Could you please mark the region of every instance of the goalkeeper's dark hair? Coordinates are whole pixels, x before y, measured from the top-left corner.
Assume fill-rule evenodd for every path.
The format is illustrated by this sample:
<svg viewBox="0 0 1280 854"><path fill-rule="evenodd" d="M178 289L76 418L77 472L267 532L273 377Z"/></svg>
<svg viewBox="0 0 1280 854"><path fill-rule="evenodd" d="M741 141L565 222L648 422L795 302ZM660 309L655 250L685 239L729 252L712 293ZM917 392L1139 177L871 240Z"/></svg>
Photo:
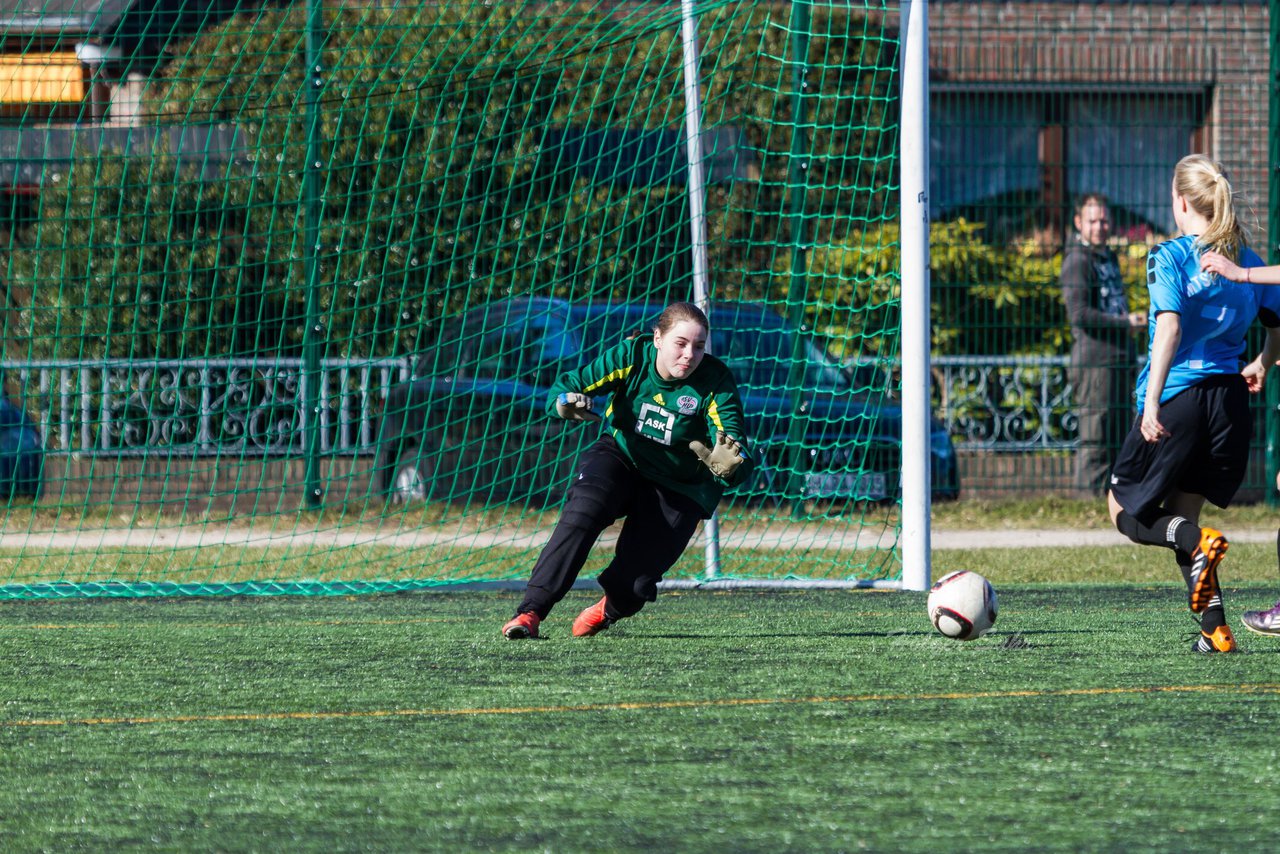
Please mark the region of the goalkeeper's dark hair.
<svg viewBox="0 0 1280 854"><path fill-rule="evenodd" d="M659 316L652 330L637 330L625 336L625 340L630 341L650 334L655 330L664 334L668 332L679 322L687 320L698 323L705 331L709 332L709 322L704 312L692 303L683 301L669 304Z"/></svg>
<svg viewBox="0 0 1280 854"><path fill-rule="evenodd" d="M678 323L684 321L693 321L700 325L705 331L709 331L709 322L704 312L697 306L690 302L682 301L669 304L660 315L656 323L656 330L664 334L668 332Z"/></svg>

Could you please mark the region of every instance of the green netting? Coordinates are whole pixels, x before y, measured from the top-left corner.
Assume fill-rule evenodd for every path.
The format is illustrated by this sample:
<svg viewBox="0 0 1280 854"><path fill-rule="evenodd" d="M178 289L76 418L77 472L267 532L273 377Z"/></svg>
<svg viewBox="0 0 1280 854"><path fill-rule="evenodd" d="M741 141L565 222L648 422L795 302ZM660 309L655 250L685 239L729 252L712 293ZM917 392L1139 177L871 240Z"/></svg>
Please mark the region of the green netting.
<svg viewBox="0 0 1280 854"><path fill-rule="evenodd" d="M1066 253L1079 243L1074 225L1075 203L1088 193L1107 197L1113 226L1106 242L1114 250L1129 308L1139 312L1147 308L1146 262L1149 249L1177 234L1169 198L1173 167L1182 156L1204 152L1225 165L1251 245L1274 263L1280 246L1266 197L1276 161L1267 148L1280 118L1272 27L1277 5L1261 0L1163 4L1122 0L1096 3L930 4L930 177L934 376L939 398L938 415L952 425L966 495L995 498L1058 495L1101 501L1107 470L1134 418L1133 385L1148 344L1146 328L1111 336L1114 357L1085 340L1100 337L1094 322L1071 317L1063 298L1062 273ZM1275 496L1259 442L1237 501ZM1265 406L1260 395L1255 406L1257 435L1264 435ZM1203 49L1209 39L1233 46L1229 53ZM1078 388L1089 370L1093 395Z"/></svg>
<svg viewBox="0 0 1280 854"><path fill-rule="evenodd" d="M17 406L6 430L27 449L6 454L11 491L0 549L0 596L357 592L524 578L552 524L576 456L598 429L553 421L542 413L550 378L653 321L664 302L695 297L682 11L679 3L327 3L98 5L11 14L4 43L25 47L1 66L0 195L4 196L5 392ZM897 380L897 9L879 5L707 2L695 7L711 346L739 376L762 466L720 509L721 574L738 578L884 579L896 577L900 456ZM932 439L934 491L956 494L955 457L943 428ZM671 577L703 576L701 535ZM609 560L608 532L587 574Z"/></svg>

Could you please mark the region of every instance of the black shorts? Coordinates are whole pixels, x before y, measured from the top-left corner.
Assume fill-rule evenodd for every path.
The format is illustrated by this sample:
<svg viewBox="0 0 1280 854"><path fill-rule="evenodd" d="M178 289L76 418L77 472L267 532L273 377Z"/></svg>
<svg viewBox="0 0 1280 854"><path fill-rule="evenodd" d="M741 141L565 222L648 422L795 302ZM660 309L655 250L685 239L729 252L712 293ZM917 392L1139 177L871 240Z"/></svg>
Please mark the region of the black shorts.
<svg viewBox="0 0 1280 854"><path fill-rule="evenodd" d="M1160 421L1169 435L1152 444L1142 437L1140 418L1136 419L1123 444L1111 473L1110 488L1118 504L1133 516L1158 508L1173 491L1202 496L1215 505L1226 508L1244 479L1252 431L1252 421L1248 403L1249 394L1244 378L1238 374L1223 374L1205 379L1160 406Z"/></svg>

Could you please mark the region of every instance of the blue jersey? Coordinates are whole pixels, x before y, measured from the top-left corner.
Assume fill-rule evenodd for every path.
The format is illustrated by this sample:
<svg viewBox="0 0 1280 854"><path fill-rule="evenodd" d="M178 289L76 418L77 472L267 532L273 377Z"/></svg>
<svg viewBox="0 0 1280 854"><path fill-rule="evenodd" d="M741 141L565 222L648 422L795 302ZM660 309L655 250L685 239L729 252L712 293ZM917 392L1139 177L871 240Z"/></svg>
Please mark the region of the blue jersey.
<svg viewBox="0 0 1280 854"><path fill-rule="evenodd" d="M1245 334L1256 316L1268 327L1280 326L1280 287L1231 282L1223 277L1200 271L1201 248L1192 234L1158 244L1149 252L1147 264L1147 281L1150 298L1149 321L1149 343L1154 340L1157 315L1162 312L1173 312L1180 315L1181 335L1161 397L1162 404L1180 392L1213 375L1240 372L1245 357ZM1144 407L1150 362L1141 371L1135 391L1139 412ZM1262 261L1251 249L1243 248L1239 262L1242 267L1262 266Z"/></svg>

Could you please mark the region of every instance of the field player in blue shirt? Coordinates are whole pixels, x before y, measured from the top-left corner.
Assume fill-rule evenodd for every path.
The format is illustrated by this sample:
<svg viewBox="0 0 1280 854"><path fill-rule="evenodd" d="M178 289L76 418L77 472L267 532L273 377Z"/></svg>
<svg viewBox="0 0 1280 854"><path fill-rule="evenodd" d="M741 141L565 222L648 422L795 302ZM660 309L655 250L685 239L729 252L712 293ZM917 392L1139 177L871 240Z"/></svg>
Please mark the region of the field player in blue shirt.
<svg viewBox="0 0 1280 854"><path fill-rule="evenodd" d="M1118 530L1136 543L1171 548L1187 584L1190 610L1200 616L1200 633L1191 647L1197 653L1233 652L1237 646L1225 618L1217 570L1227 550L1228 540L1219 530L1198 526L1199 514L1206 500L1225 509L1243 481L1252 429L1247 395L1260 389L1266 367L1280 358L1280 288L1238 283L1201 269L1201 255L1209 249L1253 268L1262 260L1247 247L1244 233L1236 218L1231 187L1221 165L1202 155L1190 155L1176 165L1172 185L1172 208L1181 236L1154 247L1148 255L1149 357L1135 387L1139 415L1125 440L1112 471L1108 499L1110 515ZM1256 316L1267 329L1266 346L1259 356L1241 370L1246 332Z"/></svg>

